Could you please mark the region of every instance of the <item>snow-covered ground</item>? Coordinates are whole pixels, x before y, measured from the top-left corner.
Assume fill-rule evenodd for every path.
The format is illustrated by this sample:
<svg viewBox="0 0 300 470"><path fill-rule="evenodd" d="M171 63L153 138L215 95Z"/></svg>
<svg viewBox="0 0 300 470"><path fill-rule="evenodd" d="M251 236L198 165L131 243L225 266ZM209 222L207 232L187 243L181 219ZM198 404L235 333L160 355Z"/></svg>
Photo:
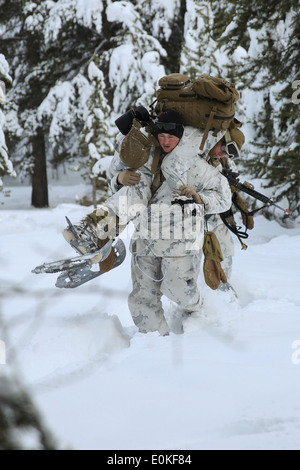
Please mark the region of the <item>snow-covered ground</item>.
<svg viewBox="0 0 300 470"><path fill-rule="evenodd" d="M119 268L74 290L60 290L55 287L56 274L32 274L30 270L41 263L75 255L61 235L66 215L75 223L89 210L74 203L85 191L84 185L75 186L54 186L50 188L50 210L30 208L30 188L13 186L11 198L0 197L1 208L0 217L1 248L0 255L0 341L5 342L7 364L0 365L0 375L9 367L15 368L29 387L46 423L56 438L60 448L83 449L169 449L300 449L300 267L300 227L285 229L275 222L269 222L261 216L255 217L255 230L249 234L248 251L241 251L237 241L232 282L240 300L235 303L227 293L211 291L200 279L208 320L190 319L185 326L185 333L161 337L155 333L144 335L136 332L127 305L127 296L130 291L130 253ZM165 306L175 331L174 307L165 300ZM124 232L123 238L128 247L129 234Z"/></svg>

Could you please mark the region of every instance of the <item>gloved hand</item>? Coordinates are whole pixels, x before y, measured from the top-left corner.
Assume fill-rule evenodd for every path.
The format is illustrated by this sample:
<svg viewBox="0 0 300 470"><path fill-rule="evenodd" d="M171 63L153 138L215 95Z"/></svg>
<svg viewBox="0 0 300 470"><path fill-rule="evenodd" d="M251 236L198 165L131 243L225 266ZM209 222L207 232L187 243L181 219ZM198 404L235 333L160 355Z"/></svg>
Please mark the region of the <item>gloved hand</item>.
<svg viewBox="0 0 300 470"><path fill-rule="evenodd" d="M253 216L246 215L242 213L242 218L244 226L248 228L246 229L252 230L254 227L254 221Z"/></svg>
<svg viewBox="0 0 300 470"><path fill-rule="evenodd" d="M203 200L201 198L197 192L193 189L188 186L185 185L180 187L180 191L181 191L180 195L188 198L192 198L197 204L204 204Z"/></svg>
<svg viewBox="0 0 300 470"><path fill-rule="evenodd" d="M131 186L136 184L140 182L141 178L140 174L132 170L124 170L120 172L117 179L118 183L124 186Z"/></svg>
<svg viewBox="0 0 300 470"><path fill-rule="evenodd" d="M254 229L254 221L253 216L249 215L248 216L249 211L244 200L237 191L234 197L234 202L237 208L240 210L244 226L250 230Z"/></svg>

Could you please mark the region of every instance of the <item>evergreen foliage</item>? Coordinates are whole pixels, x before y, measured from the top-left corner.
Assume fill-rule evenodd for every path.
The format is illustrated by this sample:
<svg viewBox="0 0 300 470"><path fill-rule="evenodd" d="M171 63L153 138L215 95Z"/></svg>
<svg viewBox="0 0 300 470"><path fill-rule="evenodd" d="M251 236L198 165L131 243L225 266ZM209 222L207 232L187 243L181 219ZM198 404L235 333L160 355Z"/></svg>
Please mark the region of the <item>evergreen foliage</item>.
<svg viewBox="0 0 300 470"><path fill-rule="evenodd" d="M225 78L234 82L241 93L238 109L244 119L248 137L245 147L243 162L246 168L255 178L259 178L277 200L287 198L294 219L300 215L300 112L300 78L299 74L300 52L300 21L299 0L254 0L250 2L246 0L133 0L129 1L97 0L34 0L0 0L0 80L6 84L8 104L0 104L0 190L4 174L15 175L15 167L20 178L30 174L32 181L32 204L36 207L48 206L47 167L57 167L62 163L69 162L94 184L95 189L101 186L100 199L106 195L105 166L113 151L115 130L114 119L132 107L140 104L148 107L154 98L157 80L167 73L179 72L186 73L193 79L200 73L207 73ZM25 441L29 434L35 435L35 448L50 449L55 448L28 394L19 383L2 374L0 396L0 449L18 449L26 447ZM95 196L93 203L100 202Z"/></svg>
<svg viewBox="0 0 300 470"><path fill-rule="evenodd" d="M0 403L0 450L55 450L55 444L52 437L44 425L40 415L27 392L15 377L8 375L1 375Z"/></svg>
<svg viewBox="0 0 300 470"><path fill-rule="evenodd" d="M95 58L88 66L88 76L93 90L88 100L84 120L85 124L79 136L80 145L79 147L81 158L79 160L79 168L84 179L88 179L92 182L93 192L93 201L94 206L104 201L107 195L108 190L108 186L106 178L105 167L102 166L102 162L105 161L105 157L109 157L113 155L114 148L113 144L115 136L111 135L110 122L110 114L111 110L105 96L105 84L103 74L96 64L96 60L99 64L99 59Z"/></svg>
<svg viewBox="0 0 300 470"><path fill-rule="evenodd" d="M218 45L223 48L229 56L234 54L241 45L246 51L234 65L235 72L239 79L239 83L246 90L254 90L248 96L249 109L247 115L252 127L252 142L248 142L248 155L246 166L254 176L262 179L265 187L272 188L274 197L279 200L286 196L292 213L292 218L296 218L300 213L300 166L298 156L300 149L300 141L299 128L300 124L299 103L293 102L293 84L299 77L300 49L300 24L299 3L293 0L287 1L274 0L267 3L259 0L250 3L243 1L213 2L215 11L226 8L226 15L215 16L215 29L223 32L218 40ZM249 101L258 97L256 107ZM226 26L224 29L224 18L226 18Z"/></svg>
<svg viewBox="0 0 300 470"><path fill-rule="evenodd" d="M221 76L235 83L241 95L237 108L238 119L243 120L247 138L243 159L253 176L260 178L276 198L287 197L291 207L295 208L292 218L299 215L299 167L296 156L299 150L299 104L292 101L300 56L300 14L296 0L246 1L153 0L131 1L90 0L22 1L0 0L1 13L0 26L1 31L0 50L9 59L9 68L14 84L8 92L9 106L5 109L6 125L6 143L9 155L20 176L32 174L36 195L32 203L38 206L40 197L46 206L47 194L38 194L47 184L46 166L58 167L62 162L71 162L80 170L88 155L88 146L82 143L89 134L86 117L95 131L96 117L91 118L93 103L96 99L95 87L88 75L89 65L94 61L103 75L101 97L96 108L101 115L109 117L101 131L101 145L108 145L109 139L115 132L114 119L130 108L141 104L148 107L154 99L157 80L167 73L182 72L194 77L201 73ZM99 155L108 156L108 150L101 147Z"/></svg>
<svg viewBox="0 0 300 470"><path fill-rule="evenodd" d="M9 74L9 69L8 64L3 54L0 54L0 191L4 190L3 189L3 185L2 178L6 173L15 178L16 174L13 165L8 155L8 151L3 130L5 123L5 117L1 107L5 107L6 101L6 86L11 86L11 78Z"/></svg>
<svg viewBox="0 0 300 470"><path fill-rule="evenodd" d="M197 2L191 1L187 1L187 5L185 27L184 36L185 40L182 46L180 68L181 73L187 74L193 80L202 73L206 73L215 76L222 76L216 55L216 43L213 37L213 15L210 3L206 1L201 1Z"/></svg>

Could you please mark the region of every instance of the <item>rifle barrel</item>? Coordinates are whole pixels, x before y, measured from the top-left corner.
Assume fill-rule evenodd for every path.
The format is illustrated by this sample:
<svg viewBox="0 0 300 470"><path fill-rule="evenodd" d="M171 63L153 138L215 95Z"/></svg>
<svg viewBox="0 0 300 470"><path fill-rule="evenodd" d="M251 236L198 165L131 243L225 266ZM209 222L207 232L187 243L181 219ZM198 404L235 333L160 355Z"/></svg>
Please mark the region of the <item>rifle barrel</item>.
<svg viewBox="0 0 300 470"><path fill-rule="evenodd" d="M227 169L223 169L222 173L227 179L229 183L229 184L244 192L267 205L273 205L278 208L282 210L287 214L289 214L292 212L288 209L285 209L274 203L274 201L261 193L253 189L252 189L245 184L238 181L237 178L240 174Z"/></svg>

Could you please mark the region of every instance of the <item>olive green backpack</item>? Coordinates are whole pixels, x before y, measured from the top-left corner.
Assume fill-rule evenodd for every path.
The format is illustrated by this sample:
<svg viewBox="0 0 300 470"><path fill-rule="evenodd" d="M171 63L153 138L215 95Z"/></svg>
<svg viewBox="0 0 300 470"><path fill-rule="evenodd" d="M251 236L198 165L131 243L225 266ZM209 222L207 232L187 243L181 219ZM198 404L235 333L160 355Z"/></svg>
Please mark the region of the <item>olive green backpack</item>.
<svg viewBox="0 0 300 470"><path fill-rule="evenodd" d="M174 73L161 78L158 83L160 88L156 92L156 100L150 106L152 116L158 115L165 111L174 110L180 113L184 119L182 124L205 129L199 150L203 150L209 130L228 130L225 136L226 142L233 140L241 147L244 142L244 134L238 129L242 124L235 117L235 104L239 97L237 90L233 84L221 78L216 78L206 74L201 74L193 83L185 74ZM125 135L121 145L120 154L121 161L130 168L137 169L147 162L150 154L151 147L155 147L155 162L160 151L160 147L157 140L152 134L155 127L152 119L140 120L131 110L129 126L126 120L126 130L119 128Z"/></svg>
<svg viewBox="0 0 300 470"><path fill-rule="evenodd" d="M218 131L240 127L241 123L235 118L235 104L240 97L233 83L229 82L222 78L218 78L205 74L200 75L193 83L187 75L175 73L161 78L158 83L160 87L156 92L156 99L151 106L152 110L158 115L163 112L171 110L175 110L181 114L183 118L183 124L204 129L204 134L199 150L203 150L209 129Z"/></svg>

